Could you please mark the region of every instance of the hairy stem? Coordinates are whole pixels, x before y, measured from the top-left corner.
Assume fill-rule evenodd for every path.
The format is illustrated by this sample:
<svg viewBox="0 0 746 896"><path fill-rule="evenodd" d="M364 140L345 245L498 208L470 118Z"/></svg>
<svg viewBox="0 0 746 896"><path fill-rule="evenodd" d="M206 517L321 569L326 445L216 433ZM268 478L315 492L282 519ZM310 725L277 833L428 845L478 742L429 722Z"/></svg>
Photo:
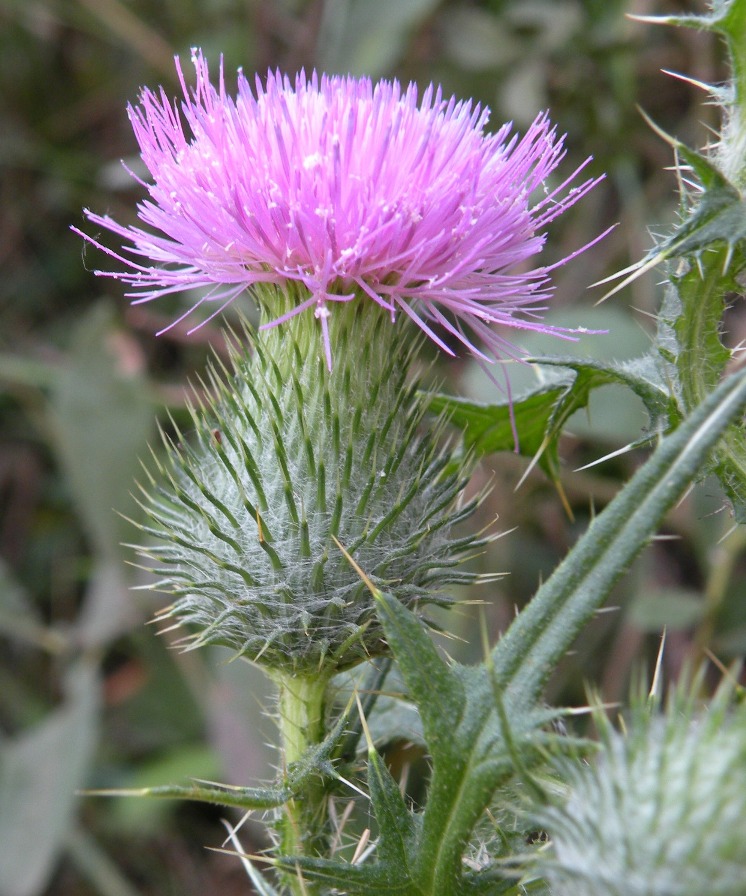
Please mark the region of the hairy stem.
<svg viewBox="0 0 746 896"><path fill-rule="evenodd" d="M327 679L324 675L306 676L278 675L279 693L279 729L286 773L294 764L303 760L309 748L322 742L325 734L325 706ZM328 851L326 831L326 792L321 778L312 778L303 791L286 804L281 825L280 853L285 856L325 856ZM294 896L313 896L317 891L313 884L301 880L299 875L287 875L286 880Z"/></svg>

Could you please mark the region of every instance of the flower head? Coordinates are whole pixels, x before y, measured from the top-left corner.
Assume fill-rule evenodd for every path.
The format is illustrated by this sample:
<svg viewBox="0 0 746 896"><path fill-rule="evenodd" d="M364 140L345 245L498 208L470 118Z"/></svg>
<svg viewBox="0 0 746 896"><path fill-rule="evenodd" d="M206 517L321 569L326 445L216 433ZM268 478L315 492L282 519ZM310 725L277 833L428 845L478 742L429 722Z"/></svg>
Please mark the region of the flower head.
<svg viewBox="0 0 746 896"><path fill-rule="evenodd" d="M571 187L583 166L557 187L533 198L564 157L563 142L542 113L520 140L506 124L493 134L485 132L489 110L442 96L440 88L428 87L420 99L415 84L299 74L294 85L279 73L270 73L264 86L257 77L254 90L240 71L235 99L227 94L222 66L216 88L210 81L207 63L199 50L193 52L197 86L189 88L177 58L177 69L184 95L181 109L162 91L144 90L129 115L152 182L145 185L150 197L139 205L139 217L147 228L123 225L87 210L89 221L109 229L128 242L123 255L103 249L126 266L122 272L96 272L120 279L134 289L128 295L138 303L197 288L204 293L194 306L216 302L216 314L245 289L267 283L296 285L297 305L265 324L270 327L311 308L322 328L328 365L332 363L327 321L335 302L374 301L392 316L403 311L444 351L454 354L443 338L448 333L480 356L491 359L506 346L491 324L558 332L540 320L551 290L548 267L526 265L545 245L544 228L597 183L593 178ZM474 346L470 334L476 334L486 346L487 355Z"/></svg>
<svg viewBox="0 0 746 896"><path fill-rule="evenodd" d="M690 682L684 679L675 687L664 709L659 696L635 696L622 732L613 727L601 707L593 711L600 735L599 750L595 762L559 759L556 768L566 783L552 804L539 808L532 820L548 834L551 845L528 859L532 873L544 878L554 896L593 896L600 893L615 896L742 896L746 879L746 706L734 699L734 686L725 680L705 710L700 703L703 674Z"/></svg>

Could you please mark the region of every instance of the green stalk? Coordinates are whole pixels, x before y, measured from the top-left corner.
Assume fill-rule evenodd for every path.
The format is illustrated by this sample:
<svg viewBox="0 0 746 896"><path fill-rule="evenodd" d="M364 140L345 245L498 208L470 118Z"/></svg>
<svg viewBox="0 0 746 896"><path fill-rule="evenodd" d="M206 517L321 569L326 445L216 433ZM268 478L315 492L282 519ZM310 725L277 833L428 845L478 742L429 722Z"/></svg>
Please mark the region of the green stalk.
<svg viewBox="0 0 746 896"><path fill-rule="evenodd" d="M731 0L718 24L720 31L726 36L733 76L732 83L733 96L724 121L719 154L726 177L742 191L746 185L746 166L743 161L746 157L746 2L742 0Z"/></svg>
<svg viewBox="0 0 746 896"><path fill-rule="evenodd" d="M279 732L286 773L294 764L303 760L310 748L322 742L325 734L325 706L328 678L322 674L305 676L281 675L275 676L279 686ZM312 777L301 793L286 803L281 824L280 854L289 857L327 857L328 845L326 830L327 808L327 793L321 778ZM285 880L294 896L313 896L318 892L315 885L302 880L299 875L287 874Z"/></svg>

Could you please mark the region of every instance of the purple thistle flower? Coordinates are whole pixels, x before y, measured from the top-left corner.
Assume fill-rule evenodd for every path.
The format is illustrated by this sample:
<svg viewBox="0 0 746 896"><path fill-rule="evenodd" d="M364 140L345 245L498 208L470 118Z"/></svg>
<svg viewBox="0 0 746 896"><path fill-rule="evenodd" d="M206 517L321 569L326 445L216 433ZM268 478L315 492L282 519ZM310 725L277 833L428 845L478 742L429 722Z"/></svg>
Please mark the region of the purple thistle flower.
<svg viewBox="0 0 746 896"><path fill-rule="evenodd" d="M272 326L312 308L323 330L327 363L332 366L327 320L334 302L371 300L394 316L404 311L445 353L454 354L439 334L451 334L478 356L488 361L512 349L491 324L569 335L540 321L552 289L548 273L558 265L527 268L526 262L538 254L545 243L545 227L593 187L597 178L572 186L586 162L558 186L533 198L564 157L563 139L541 113L520 140L506 124L494 134L485 133L489 110L442 96L440 88L428 87L419 101L415 84L403 89L399 82L299 74L294 86L278 72L269 74L265 88L257 77L254 92L240 71L235 99L226 94L222 63L217 89L209 81L208 64L195 49L196 87L188 89L178 58L175 62L184 95L181 111L164 93L143 89L139 106L128 109L143 159L152 176L147 199L139 204L139 217L149 229L124 225L86 209L88 219L128 241L123 256L80 234L126 266L122 272L95 271L134 287L127 295L137 304L198 287L206 292L174 325L203 303L217 303L216 315L246 288L265 283L295 285L300 299L295 307L263 326ZM486 354L474 345L471 333L484 342Z"/></svg>

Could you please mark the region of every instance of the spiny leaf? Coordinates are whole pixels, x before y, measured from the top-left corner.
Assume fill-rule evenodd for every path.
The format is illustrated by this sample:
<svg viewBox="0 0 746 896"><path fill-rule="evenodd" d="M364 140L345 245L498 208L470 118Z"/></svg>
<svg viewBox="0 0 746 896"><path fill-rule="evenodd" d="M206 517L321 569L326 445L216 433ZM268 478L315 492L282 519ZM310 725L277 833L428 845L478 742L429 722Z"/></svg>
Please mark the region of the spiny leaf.
<svg viewBox="0 0 746 896"><path fill-rule="evenodd" d="M488 405L442 394L432 394L430 398L430 407L433 412L446 414L451 424L463 431L466 446L480 454L514 450L515 443L511 423L511 407L508 402ZM560 403L570 387L572 377L566 377L564 383L552 385L540 385L529 393L515 399L512 408L516 429L519 435L519 450L523 455L534 456L543 444L555 408ZM552 469L551 463L552 451L547 450L542 465L549 473Z"/></svg>
<svg viewBox="0 0 746 896"><path fill-rule="evenodd" d="M413 621L411 615L403 612L401 603L391 596L377 593L378 608L389 645L393 652L407 687L409 696L417 705L420 710L428 748L433 755L442 755L447 759L457 759L458 745L454 742L453 733L460 723L465 708L467 697L463 685L441 659L431 640L420 625Z"/></svg>
<svg viewBox="0 0 746 896"><path fill-rule="evenodd" d="M731 352L721 343L721 323L728 300L734 291L741 289L736 279L737 267L723 273L723 267L727 249L721 249L719 253L713 253L703 260L702 270L695 265L672 279L664 294L664 301L659 317L657 340L658 351L670 368L669 377L675 385L676 397L683 416L699 405L720 380L731 359ZM746 444L742 422L735 421L714 450L709 463L701 473L715 472L733 505L734 514L738 521L746 521Z"/></svg>
<svg viewBox="0 0 746 896"><path fill-rule="evenodd" d="M465 876L462 857L469 836L500 784L510 778L514 770L504 732L493 700L491 670L484 666L469 668L456 663L448 664L440 657L416 616L389 595L378 593L379 611L389 644L396 658L410 697L418 705L433 766L428 802L423 813L416 857L410 860L414 892L446 895L479 892L484 875ZM526 764L531 765L539 740L537 732L548 719L546 711L530 703L509 706L512 740L519 745Z"/></svg>
<svg viewBox="0 0 746 896"><path fill-rule="evenodd" d="M740 40L746 31L746 3L742 0L720 0L713 3L711 12L699 15L691 14L660 16L630 15L637 21L652 24L662 24L683 27L690 27L700 30L706 30L720 33L733 41Z"/></svg>
<svg viewBox="0 0 746 896"><path fill-rule="evenodd" d="M577 635L605 599L613 585L652 536L660 522L687 487L696 478L728 426L743 413L746 406L746 371L742 371L722 383L674 432L663 439L652 456L627 485L593 522L562 563L515 620L493 651L492 658L498 679L508 682L506 697L523 704L537 699L549 675Z"/></svg>
<svg viewBox="0 0 746 896"><path fill-rule="evenodd" d="M682 195L683 209L683 220L671 235L661 241L638 262L626 269L601 281L597 285L617 280L616 284L603 298L607 298L616 293L647 271L668 259L692 256L699 260L706 251L723 243L727 248L722 271L725 276L731 268L737 273L746 263L746 202L737 188L711 159L686 145L660 128L642 112L653 131L673 148L679 158L685 162L699 181L700 192L687 191Z"/></svg>
<svg viewBox="0 0 746 896"><path fill-rule="evenodd" d="M290 788L264 788L236 787L210 782L195 782L189 785L166 785L142 788L122 789L107 789L87 791L87 796L120 797L148 797L160 799L178 799L244 809L267 809L281 807L293 796Z"/></svg>
<svg viewBox="0 0 746 896"><path fill-rule="evenodd" d="M86 782L95 747L100 685L95 665L84 658L69 668L64 677L65 699L60 706L14 737L3 737L0 746L0 891L5 896L29 896L46 891L69 832L75 826L75 791Z"/></svg>
<svg viewBox="0 0 746 896"><path fill-rule="evenodd" d="M280 856L271 861L275 867L290 874L301 874L304 880L317 882L325 887L325 892L334 892L343 893L347 896L427 896L424 892L414 887L411 881L394 866L343 863L337 860L307 857L287 857Z"/></svg>
<svg viewBox="0 0 746 896"><path fill-rule="evenodd" d="M343 714L325 740L308 751L299 762L294 763L288 771L283 787L238 787L213 782L195 781L187 785L166 785L142 788L96 790L87 792L92 796L123 797L144 797L185 800L246 809L268 809L280 807L300 793L311 778L334 776L331 759L347 729L347 717Z"/></svg>
<svg viewBox="0 0 746 896"><path fill-rule="evenodd" d="M430 395L430 407L434 412L444 413L452 424L463 431L465 446L479 454L515 450L511 414L519 437L518 447L521 454L533 458L541 452L538 463L551 478L556 479L558 472L558 440L569 418L578 410L587 406L591 391L604 385L619 384L627 386L644 402L649 418L649 430L656 431L666 428L676 419L676 407L667 384L661 376L658 357L651 355L620 363L559 357L525 358L526 362L554 369L546 372L543 383L512 402L488 405L440 394Z"/></svg>
<svg viewBox="0 0 746 896"><path fill-rule="evenodd" d="M659 261L672 257L678 257L702 251L720 240L733 247L746 238L746 205L738 190L709 158L662 131L648 119L650 126L674 148L677 153L691 168L698 179L703 190L692 210L674 233L655 249L649 257L656 256Z"/></svg>
<svg viewBox="0 0 746 896"><path fill-rule="evenodd" d="M376 592L382 621L391 647L398 660L410 695L419 705L434 767L427 805L421 816L408 809L393 778L374 749L369 750L369 780L372 804L380 832L374 860L356 866L326 859L281 857L275 863L286 872L299 869L304 878L360 896L395 894L406 896L466 896L507 891L512 883L506 876L497 881L493 865L480 872L467 872L461 860L470 834L501 782L512 776L512 765L491 695L491 672L482 666L473 669L445 662L438 654L417 616L392 596ZM552 714L541 708L510 706L513 741L519 744L526 765L538 754L533 750L547 735L533 736Z"/></svg>
<svg viewBox="0 0 746 896"><path fill-rule="evenodd" d="M380 829L380 835L377 847L377 856L380 861L404 870L409 865L417 828L414 815L409 812L397 784L377 751L371 747L369 754L369 783L371 800Z"/></svg>

